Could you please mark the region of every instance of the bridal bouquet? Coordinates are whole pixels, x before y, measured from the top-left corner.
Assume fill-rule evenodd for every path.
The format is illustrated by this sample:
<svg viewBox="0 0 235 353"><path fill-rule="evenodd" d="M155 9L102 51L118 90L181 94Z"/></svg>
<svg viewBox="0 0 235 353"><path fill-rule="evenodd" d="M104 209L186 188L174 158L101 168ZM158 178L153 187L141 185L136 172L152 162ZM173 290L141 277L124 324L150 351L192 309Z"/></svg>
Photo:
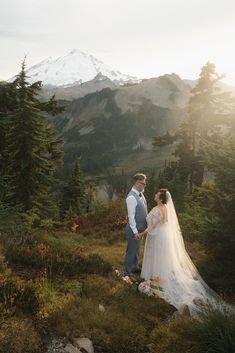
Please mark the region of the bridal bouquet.
<svg viewBox="0 0 235 353"><path fill-rule="evenodd" d="M163 291L162 287L160 285L160 278L158 277L153 277L150 283L151 288L156 289Z"/></svg>
<svg viewBox="0 0 235 353"><path fill-rule="evenodd" d="M161 286L160 285L160 281L159 277L153 277L151 280L147 280L139 284L139 288L138 286L139 291L150 296L154 296L161 297L163 293L163 290Z"/></svg>

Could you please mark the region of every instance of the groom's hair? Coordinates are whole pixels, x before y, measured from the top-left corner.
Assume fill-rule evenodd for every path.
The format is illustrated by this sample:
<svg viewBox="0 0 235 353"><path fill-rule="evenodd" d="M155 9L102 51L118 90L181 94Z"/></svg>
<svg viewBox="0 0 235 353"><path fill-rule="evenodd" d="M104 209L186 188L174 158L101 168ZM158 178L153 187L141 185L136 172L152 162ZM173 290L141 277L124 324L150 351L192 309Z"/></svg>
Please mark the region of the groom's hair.
<svg viewBox="0 0 235 353"><path fill-rule="evenodd" d="M138 181L146 181L146 177L147 178L145 174L141 173L138 173L134 175L132 179L133 180L133 184L134 184Z"/></svg>

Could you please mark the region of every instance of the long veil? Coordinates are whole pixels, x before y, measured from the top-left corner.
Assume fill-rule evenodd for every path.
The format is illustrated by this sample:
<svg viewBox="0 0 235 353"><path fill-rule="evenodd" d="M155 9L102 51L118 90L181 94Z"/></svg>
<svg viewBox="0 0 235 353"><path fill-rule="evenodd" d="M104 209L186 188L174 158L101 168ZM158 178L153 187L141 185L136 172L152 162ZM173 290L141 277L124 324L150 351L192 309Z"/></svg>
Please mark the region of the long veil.
<svg viewBox="0 0 235 353"><path fill-rule="evenodd" d="M172 303L178 310L181 305L187 305L191 315L196 316L205 309L204 305L215 307L222 310L227 309L231 309L234 313L234 309L224 302L206 283L202 278L199 273L188 254L185 248L184 242L174 205L170 192L167 191L167 201L166 205L168 213L168 223L165 229L167 240L167 244L162 251L165 252L166 260L164 260L165 269L164 269L167 280L163 286L165 294L165 299Z"/></svg>

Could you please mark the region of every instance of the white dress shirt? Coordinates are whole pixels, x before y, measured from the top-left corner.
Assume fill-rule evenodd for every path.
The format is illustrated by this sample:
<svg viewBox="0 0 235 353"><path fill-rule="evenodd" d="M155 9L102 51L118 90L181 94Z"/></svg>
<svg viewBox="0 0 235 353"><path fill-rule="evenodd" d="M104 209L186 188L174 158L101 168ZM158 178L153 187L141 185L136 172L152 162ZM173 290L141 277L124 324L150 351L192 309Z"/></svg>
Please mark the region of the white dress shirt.
<svg viewBox="0 0 235 353"><path fill-rule="evenodd" d="M129 195L126 199L127 208L129 224L134 234L138 233L137 227L136 226L135 215L135 211L137 204L136 198L132 195ZM139 192L139 191L134 188L130 189L137 194L139 198L139 194L141 193L142 197L139 199L142 201L146 208L147 208L146 203L146 201L142 192Z"/></svg>

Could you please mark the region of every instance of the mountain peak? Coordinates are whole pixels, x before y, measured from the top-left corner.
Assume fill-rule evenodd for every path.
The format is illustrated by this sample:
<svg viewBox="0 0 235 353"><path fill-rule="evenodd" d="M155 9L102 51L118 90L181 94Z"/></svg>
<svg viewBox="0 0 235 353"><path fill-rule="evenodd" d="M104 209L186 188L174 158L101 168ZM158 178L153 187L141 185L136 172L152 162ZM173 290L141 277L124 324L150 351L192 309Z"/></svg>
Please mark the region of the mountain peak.
<svg viewBox="0 0 235 353"><path fill-rule="evenodd" d="M136 78L122 73L120 71L116 70L105 64L92 55L86 53L74 48L66 55L55 58L50 57L33 66L26 71L30 82L34 82L39 80L43 81L43 85L57 86L72 85L76 82L83 83L91 80L96 77L99 73L103 76L107 77L111 80L122 84L128 81L133 81L137 80Z"/></svg>
<svg viewBox="0 0 235 353"><path fill-rule="evenodd" d="M74 48L69 54L73 55L74 54L76 53L77 49Z"/></svg>

